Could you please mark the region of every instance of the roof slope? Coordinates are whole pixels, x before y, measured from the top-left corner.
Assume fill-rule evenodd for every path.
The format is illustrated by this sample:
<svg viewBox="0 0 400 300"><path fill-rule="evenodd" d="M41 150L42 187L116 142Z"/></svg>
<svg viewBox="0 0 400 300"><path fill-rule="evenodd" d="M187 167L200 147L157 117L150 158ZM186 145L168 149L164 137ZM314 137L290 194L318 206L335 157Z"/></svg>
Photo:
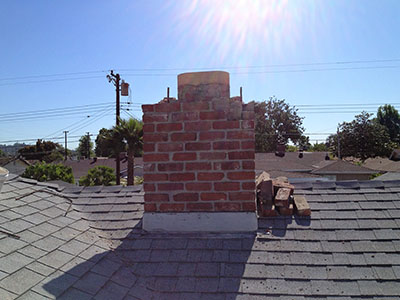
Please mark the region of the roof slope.
<svg viewBox="0 0 400 300"><path fill-rule="evenodd" d="M387 172L400 172L400 161L394 161L390 160L387 158L375 157L377 158L370 158L365 161L363 165L363 166L373 170Z"/></svg>
<svg viewBox="0 0 400 300"><path fill-rule="evenodd" d="M65 188L60 195L57 186L47 186L15 179L6 183L0 197L0 228L20 236L19 240L7 235L0 235L0 299L12 299L20 295L29 299L57 298L62 299L295 299L347 299L364 297L370 299L398 299L400 284L400 181L295 183L296 193L305 195L312 208L312 218L279 217L259 220L259 231L247 234L158 234L143 232L140 225L142 194L136 190L117 187Z"/></svg>
<svg viewBox="0 0 400 300"><path fill-rule="evenodd" d="M337 160L325 166L318 169L312 171L313 174L321 174L319 175L326 174L371 174L376 173L372 170L364 167L358 166L348 162L341 160Z"/></svg>

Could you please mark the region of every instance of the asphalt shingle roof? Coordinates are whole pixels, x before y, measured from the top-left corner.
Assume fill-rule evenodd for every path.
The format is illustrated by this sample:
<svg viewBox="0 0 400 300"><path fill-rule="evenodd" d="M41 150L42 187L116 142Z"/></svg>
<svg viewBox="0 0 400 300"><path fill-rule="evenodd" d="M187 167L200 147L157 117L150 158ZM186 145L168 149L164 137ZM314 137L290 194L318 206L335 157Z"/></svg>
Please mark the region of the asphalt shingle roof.
<svg viewBox="0 0 400 300"><path fill-rule="evenodd" d="M200 233L187 234L148 233L141 230L141 220L143 196L139 188L105 187L84 188L43 184L17 177L5 183L0 197L0 299L242 299L399 299L400 281L400 181L295 183L296 193L305 195L312 209L312 218L282 217L260 219L258 232L245 234L241 233L220 234Z"/></svg>

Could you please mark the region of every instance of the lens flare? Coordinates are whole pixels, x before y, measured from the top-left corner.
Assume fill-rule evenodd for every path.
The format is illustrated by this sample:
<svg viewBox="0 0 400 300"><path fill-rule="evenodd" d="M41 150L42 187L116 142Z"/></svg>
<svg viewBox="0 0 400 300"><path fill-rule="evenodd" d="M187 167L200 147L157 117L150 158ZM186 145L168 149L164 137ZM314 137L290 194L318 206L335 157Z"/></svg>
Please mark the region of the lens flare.
<svg viewBox="0 0 400 300"><path fill-rule="evenodd" d="M182 1L174 1L173 7L174 15L173 22L174 34L179 34L181 46L195 36L209 52L203 54L214 54L216 59L220 62L227 56L233 56L251 52L253 58L256 54L265 55L265 51L274 51L278 56L282 47L293 47L298 40L300 27L306 22L312 22L315 11L315 2L306 1L272 0L195 0L190 2Z"/></svg>

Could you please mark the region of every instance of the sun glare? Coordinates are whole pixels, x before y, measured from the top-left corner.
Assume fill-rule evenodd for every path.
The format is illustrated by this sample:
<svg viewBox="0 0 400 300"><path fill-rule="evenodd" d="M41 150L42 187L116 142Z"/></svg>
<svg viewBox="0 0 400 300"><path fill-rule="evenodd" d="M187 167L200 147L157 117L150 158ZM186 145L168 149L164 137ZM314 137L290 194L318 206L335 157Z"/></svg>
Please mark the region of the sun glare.
<svg viewBox="0 0 400 300"><path fill-rule="evenodd" d="M183 40L190 36L196 35L202 41L208 43L210 52L217 54L219 59L237 54L243 51L250 51L254 54L270 51L279 53L280 49L298 41L300 22L305 19L310 20L307 14L312 14L313 6L308 1L270 0L195 0L189 3L178 1L179 5L175 4L174 9L176 13L174 27Z"/></svg>

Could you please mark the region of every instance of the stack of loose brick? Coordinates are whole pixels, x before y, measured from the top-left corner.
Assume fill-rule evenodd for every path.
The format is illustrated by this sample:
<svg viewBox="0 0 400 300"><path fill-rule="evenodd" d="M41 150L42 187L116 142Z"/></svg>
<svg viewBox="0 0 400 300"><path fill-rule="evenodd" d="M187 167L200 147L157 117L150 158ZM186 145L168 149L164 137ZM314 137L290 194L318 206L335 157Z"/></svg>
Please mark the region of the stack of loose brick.
<svg viewBox="0 0 400 300"><path fill-rule="evenodd" d="M304 196L294 195L294 188L285 177L279 177L275 179L270 179L269 174L263 171L256 179L258 212L260 216L267 217L282 215L286 216L291 215L295 212L297 215L304 216L311 216L311 210Z"/></svg>
<svg viewBox="0 0 400 300"><path fill-rule="evenodd" d="M246 104L229 98L229 80L227 89L225 85L213 84L209 86L198 86L184 85L179 92L179 100L168 103L162 103L151 105L143 105L144 137L144 174L145 212L196 212L200 211L213 212L252 212L256 211L255 198L255 165L254 158L255 154L254 129L254 104Z"/></svg>

